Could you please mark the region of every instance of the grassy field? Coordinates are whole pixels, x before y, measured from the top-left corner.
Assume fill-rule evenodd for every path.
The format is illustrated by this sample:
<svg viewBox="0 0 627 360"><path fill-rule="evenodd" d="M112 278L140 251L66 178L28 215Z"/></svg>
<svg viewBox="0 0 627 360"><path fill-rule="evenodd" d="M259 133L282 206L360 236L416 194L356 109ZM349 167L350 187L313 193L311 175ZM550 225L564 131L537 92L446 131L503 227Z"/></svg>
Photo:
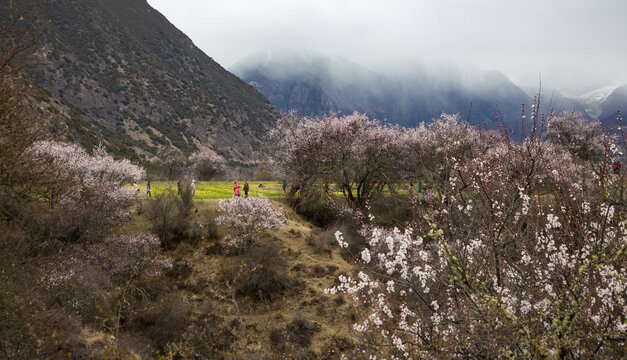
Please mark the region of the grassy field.
<svg viewBox="0 0 627 360"><path fill-rule="evenodd" d="M234 181L202 181L196 183L196 194L194 198L198 200L213 199L223 199L232 197ZM250 187L249 196L255 196L262 195L271 198L283 197L285 195L282 190L281 182L275 181L255 181L249 183ZM153 196L169 190L176 192L176 181L151 181L151 188ZM405 195L408 193L406 184L399 184L396 191L400 195ZM137 183L140 188L140 194L145 196L146 181ZM340 197L344 195L338 189L336 185L334 195ZM244 182L239 182L241 195L244 196L243 186ZM384 195L389 195L389 188L383 190ZM263 188L258 187L263 183Z"/></svg>
<svg viewBox="0 0 627 360"><path fill-rule="evenodd" d="M202 200L207 199L221 199L233 197L233 189L234 181L202 181L196 183L196 194L194 198ZM280 182L274 182L270 181L258 182L249 182L250 187L249 196L255 196L262 195L271 198L284 196ZM176 181L151 181L151 191L153 196L169 190L177 192ZM146 182L138 182L137 184L140 188L140 194L145 195ZM244 195L243 186L244 182L238 182L242 196ZM259 187L260 183L263 184L263 188Z"/></svg>

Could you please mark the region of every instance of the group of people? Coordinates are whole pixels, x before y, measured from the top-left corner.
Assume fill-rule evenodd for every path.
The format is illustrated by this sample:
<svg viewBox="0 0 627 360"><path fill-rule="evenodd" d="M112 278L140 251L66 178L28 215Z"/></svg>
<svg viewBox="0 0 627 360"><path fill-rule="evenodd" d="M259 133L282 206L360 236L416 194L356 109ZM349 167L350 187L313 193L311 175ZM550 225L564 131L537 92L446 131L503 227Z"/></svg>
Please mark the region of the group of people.
<svg viewBox="0 0 627 360"><path fill-rule="evenodd" d="M233 189L235 197L240 197L241 193L240 189L242 189L244 193L244 197L247 198L250 190L250 186L246 180L245 185L241 186L236 182L234 184L234 189ZM150 181L148 181L146 187L146 197L152 198ZM192 197L195 196L196 191L196 187L195 180L192 180L190 187L191 191ZM181 182L179 179L177 182L177 195L181 196L183 192ZM133 185L135 195L139 197L141 189L135 182ZM284 193L286 192L288 185L286 179L282 183L282 188ZM261 182L258 188L263 188L264 186Z"/></svg>
<svg viewBox="0 0 627 360"><path fill-rule="evenodd" d="M240 189L244 191L244 197L247 198L249 193L250 187L247 181L246 181L243 186L241 186L236 182L234 182L234 186L233 190L234 194L234 197L240 197L241 193ZM285 179L282 183L282 187L284 194L286 191L288 186L286 181ZM263 183L259 183L259 188L264 188L264 187Z"/></svg>
<svg viewBox="0 0 627 360"><path fill-rule="evenodd" d="M415 183L411 182L409 184L408 192L410 195L414 195L414 184ZM422 182L420 182L419 184L418 182L417 191L418 193L422 193L424 190L424 188Z"/></svg>
<svg viewBox="0 0 627 360"><path fill-rule="evenodd" d="M194 197L196 192L196 187L195 180L192 180L190 187L192 197ZM181 196L182 194L182 188L180 180L178 181L177 182L177 195Z"/></svg>
<svg viewBox="0 0 627 360"><path fill-rule="evenodd" d="M235 197L239 197L241 196L240 191L240 186L236 181L234 184L234 195ZM243 187L243 192L244 190L245 196L243 197L247 198L248 196L249 191L250 187L247 181L246 181Z"/></svg>
<svg viewBox="0 0 627 360"><path fill-rule="evenodd" d="M148 181L146 187L146 196L150 198L151 198L151 188L150 181ZM138 197L140 194L141 190L137 183L134 183L133 186L135 194Z"/></svg>

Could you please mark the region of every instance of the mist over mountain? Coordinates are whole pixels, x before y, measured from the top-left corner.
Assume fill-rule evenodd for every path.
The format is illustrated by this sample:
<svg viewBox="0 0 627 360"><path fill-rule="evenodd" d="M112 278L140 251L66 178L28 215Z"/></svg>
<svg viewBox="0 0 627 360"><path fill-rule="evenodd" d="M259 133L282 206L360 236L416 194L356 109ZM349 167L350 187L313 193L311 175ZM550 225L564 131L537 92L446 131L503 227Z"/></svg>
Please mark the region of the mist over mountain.
<svg viewBox="0 0 627 360"><path fill-rule="evenodd" d="M623 110L623 115L627 108L627 85L615 88L607 97L605 97L599 106L601 112L599 118L604 126L608 127L611 126L615 129L618 125L617 120L617 110L619 109Z"/></svg>
<svg viewBox="0 0 627 360"><path fill-rule="evenodd" d="M173 146L188 154L196 149L205 147L214 149L227 158L239 162L247 162L264 133L274 122L276 113L271 103L252 87L227 71L196 47L193 42L144 0L55 0L46 2L41 10L39 27L43 30L43 36L36 49L37 59L45 62L45 66L33 67L33 80L43 89L42 101L48 109L63 118L69 138L80 142L88 148L102 141L117 154L137 160L150 160L163 148ZM0 13L5 19L9 18L8 4L0 5ZM19 8L32 4L30 0L15 1Z"/></svg>
<svg viewBox="0 0 627 360"><path fill-rule="evenodd" d="M485 71L469 66L465 67L441 64L434 66L406 62L403 66L392 65L374 70L338 57L328 56L311 51L279 50L266 50L249 56L234 65L231 70L242 79L255 87L263 94L281 111L295 110L304 115L320 115L331 112L344 113L361 112L385 122L407 126L416 126L419 122L427 121L443 112L458 113L473 124L479 124L488 128L495 128L501 123L514 130L518 129L521 116L521 104L531 104L539 89L522 89L501 73L495 70ZM553 108L557 111L570 111L575 110L586 113L585 107L580 101L563 96L559 91L541 88L541 101L545 109Z"/></svg>

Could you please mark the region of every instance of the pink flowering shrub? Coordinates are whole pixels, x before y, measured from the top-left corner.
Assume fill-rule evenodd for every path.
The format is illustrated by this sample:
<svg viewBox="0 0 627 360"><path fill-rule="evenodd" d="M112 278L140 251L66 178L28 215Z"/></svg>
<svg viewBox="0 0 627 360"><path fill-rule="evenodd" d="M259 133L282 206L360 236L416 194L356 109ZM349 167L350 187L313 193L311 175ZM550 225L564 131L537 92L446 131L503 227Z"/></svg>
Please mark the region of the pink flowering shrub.
<svg viewBox="0 0 627 360"><path fill-rule="evenodd" d="M107 237L104 241L92 244L75 244L67 246L63 250L64 255L61 260L45 265L40 281L42 288L46 290L50 297L64 306L72 309L80 315L86 316L87 312L96 305L93 301L100 299L113 290L114 286L118 285L118 289L122 289L121 285L128 286L143 277L153 277L172 267L171 259L165 257L159 253L160 240L155 236L150 234L137 234L135 235L116 235Z"/></svg>
<svg viewBox="0 0 627 360"><path fill-rule="evenodd" d="M551 118L547 125L547 136L557 145L563 147L574 156L587 160L601 157L604 152L604 135L599 121L592 121L584 119L581 114L575 112L571 113L563 112L558 115Z"/></svg>
<svg viewBox="0 0 627 360"><path fill-rule="evenodd" d="M237 232L236 238L229 238L229 245L236 249L247 249L256 240L260 237L261 233L264 229L279 229L285 226L284 215L282 209L276 209L266 197L261 196L247 198L235 197L228 199L220 200L219 205L220 211L224 213L216 218L215 222L219 225L226 225L235 228Z"/></svg>
<svg viewBox="0 0 627 360"><path fill-rule="evenodd" d="M313 186L320 186L324 183L335 183L351 205L361 206L372 196L377 184L395 181L404 164L401 152L401 129L396 127L383 126L378 121L368 119L364 114L355 114L339 117L330 115L322 118L300 118L291 113L278 120L276 128L270 131L267 142L271 145L269 151L272 161L293 184L293 189L307 188Z"/></svg>
<svg viewBox="0 0 627 360"><path fill-rule="evenodd" d="M33 144L33 151L35 155L44 158L57 168L58 173L64 172L73 177L76 182L77 190L89 188L97 188L103 186L113 186L119 187L128 182L137 181L146 176L145 171L140 167L133 165L128 159L117 160L107 153L102 145L94 149L93 154L89 155L86 151L76 144L53 141L41 141Z"/></svg>
<svg viewBox="0 0 627 360"><path fill-rule="evenodd" d="M34 144L31 151L33 155L41 159L41 170L50 173L54 181L47 185L36 189L36 194L47 201L51 211L38 212L33 215L37 220L32 229L39 232L51 240L67 242L75 242L81 240L92 240L104 236L112 225L128 219L128 213L124 210L133 201L132 191L123 184L145 178L145 171L127 160L117 160L105 152L104 147L97 147L91 156L78 145L51 141L42 141Z"/></svg>
<svg viewBox="0 0 627 360"><path fill-rule="evenodd" d="M227 163L225 159L210 149L206 149L202 150L199 150L191 154L188 160L190 164L190 169L194 177L199 180L210 180L225 174L227 170Z"/></svg>
<svg viewBox="0 0 627 360"><path fill-rule="evenodd" d="M519 358L620 358L625 345L627 325L625 267L627 255L627 224L625 208L625 178L608 173L610 159L624 158L624 150L611 138L605 136L599 148L597 135L581 139L587 143L574 147L555 140L555 133L545 129L553 117L541 118L534 109L532 135L520 143L484 134L449 119L416 129L414 149L422 149L423 153L412 156L430 159L416 168L434 190L429 200L416 199L416 217L401 229L387 229L366 225L361 232L369 244L354 255L362 267L356 277L340 276L338 286L327 290L331 294L346 293L366 314L354 324L354 329L368 341L350 353L351 357L422 358L514 357ZM342 248L349 246L337 232L337 241ZM579 149L596 149L592 157Z"/></svg>

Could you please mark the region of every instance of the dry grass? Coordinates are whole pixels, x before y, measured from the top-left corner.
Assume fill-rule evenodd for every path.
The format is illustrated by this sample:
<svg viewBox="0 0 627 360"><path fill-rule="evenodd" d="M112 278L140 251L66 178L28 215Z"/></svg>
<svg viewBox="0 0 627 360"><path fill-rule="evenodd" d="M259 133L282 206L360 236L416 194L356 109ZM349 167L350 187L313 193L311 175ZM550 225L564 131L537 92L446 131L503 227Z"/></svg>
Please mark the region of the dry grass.
<svg viewBox="0 0 627 360"><path fill-rule="evenodd" d="M283 206L288 224L282 229L268 232L258 244L268 246L272 245L279 247L279 255L285 262L285 270L289 276L301 284L295 288L287 291L271 301L256 301L252 299L237 299L240 315L233 303L228 300L228 292L219 293L226 298L220 301L208 288L212 287L219 292L226 289L220 279L224 273L224 269L237 267L243 259L236 257L230 257L219 254L206 254L202 245L186 257L186 261L193 265L194 270L186 281L194 290L185 290L186 296L196 303L210 304L212 311L224 317L226 322L235 321L241 316L245 326L249 351L258 350L270 351L268 335L274 329L285 328L295 317L311 322L318 329L313 336L309 348L319 353L325 349L327 343L340 336L346 336L352 327L352 323L348 314L352 312L349 308L349 304L339 300L334 296L324 294L324 289L334 286L338 274L342 272L352 274L355 268L340 256L338 248L334 246L329 254L316 252L315 248L307 244L307 239L313 227L292 210L276 199L275 206ZM193 221L200 221L206 216L213 216L217 211L217 200L204 200L196 203L197 212L193 211ZM229 230L220 228L221 235Z"/></svg>

